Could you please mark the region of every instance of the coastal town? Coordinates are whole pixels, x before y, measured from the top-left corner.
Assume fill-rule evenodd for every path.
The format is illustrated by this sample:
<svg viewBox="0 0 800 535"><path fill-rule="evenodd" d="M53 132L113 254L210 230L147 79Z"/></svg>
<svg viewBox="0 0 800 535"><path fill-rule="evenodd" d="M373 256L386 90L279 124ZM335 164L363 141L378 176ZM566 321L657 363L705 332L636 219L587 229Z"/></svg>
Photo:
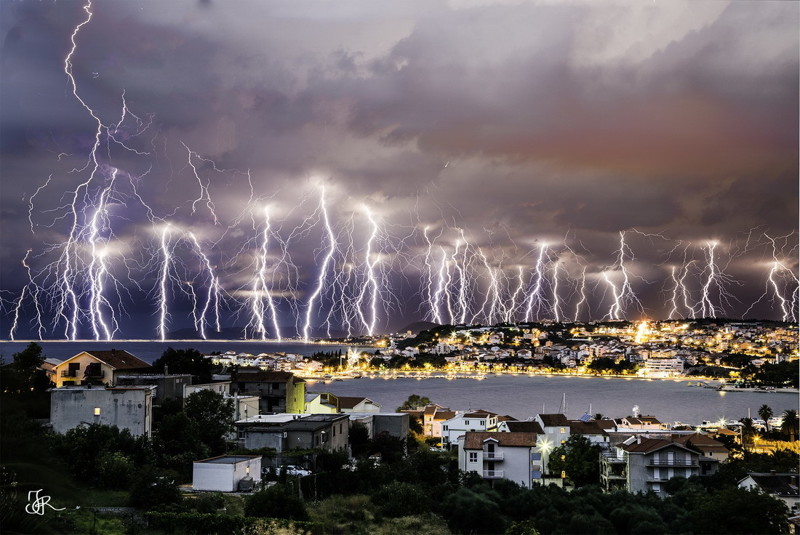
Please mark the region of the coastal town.
<svg viewBox="0 0 800 535"><path fill-rule="evenodd" d="M799 356L797 325L770 322L678 321L642 321L575 324L500 325L493 327L440 326L418 333L410 331L371 339L340 340L361 348L344 354L319 351L316 359L294 354L256 354L229 352L208 356L215 364L226 366L237 365L291 372L305 378L347 378L368 375L378 376L479 377L483 374L534 374L613 375L647 378L691 378L712 380L708 385L727 390L777 389L797 393L797 374L790 373L760 381L758 371L776 366L789 371Z"/></svg>
<svg viewBox="0 0 800 535"><path fill-rule="evenodd" d="M442 500L457 492L513 487L513 493L554 493L566 500L580 487L607 495L656 496L666 505L691 486L770 499L764 532L782 532L800 523L797 464L799 449L797 410L774 413L767 398L754 416L675 425L633 408L630 414L566 416L566 402L558 410L513 416L471 407L450 407L411 392L401 407L383 407L368 395L344 396L325 390L331 382L365 377L478 378L502 374L616 375L652 379L685 379L690 385L769 392L797 392L797 325L754 322L680 322L508 325L489 327L440 326L360 342L350 351L319 351L312 355L222 352L206 355L194 350L168 350L151 364L123 349L87 350L62 358L46 357L35 343L1 367L4 408L4 508L16 504L23 511L8 511L10 521L45 531L56 526L81 531L89 517L105 526L136 526L144 532L214 533L222 526L259 526L266 534L278 524L294 533L338 533L318 504L358 492L342 490L350 484L372 496L362 508L386 513L381 529L410 516L441 533L469 532L458 507L443 510L426 505L387 514L379 497L413 483L428 496L435 489L415 479L395 481L383 471L422 462L441 467L450 488L439 490ZM97 503L80 505L74 497L33 476L29 453L38 451L73 487L85 485L104 495ZM556 528L534 515L507 511L476 532L496 534L523 524L540 534ZM61 510L36 524L24 511L24 489L37 486L46 489ZM264 507L265 502L285 503L290 497L298 514L288 507ZM218 527L203 532L204 521ZM233 506L240 514L220 512Z"/></svg>

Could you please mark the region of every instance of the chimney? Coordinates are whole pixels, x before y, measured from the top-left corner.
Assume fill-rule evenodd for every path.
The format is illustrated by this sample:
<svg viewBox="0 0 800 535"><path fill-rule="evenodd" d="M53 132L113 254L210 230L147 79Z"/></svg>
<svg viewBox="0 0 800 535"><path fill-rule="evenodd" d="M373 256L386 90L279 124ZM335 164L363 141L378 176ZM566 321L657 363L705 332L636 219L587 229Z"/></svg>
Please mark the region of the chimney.
<svg viewBox="0 0 800 535"><path fill-rule="evenodd" d="M641 435L637 435L637 444L641 444Z"/></svg>

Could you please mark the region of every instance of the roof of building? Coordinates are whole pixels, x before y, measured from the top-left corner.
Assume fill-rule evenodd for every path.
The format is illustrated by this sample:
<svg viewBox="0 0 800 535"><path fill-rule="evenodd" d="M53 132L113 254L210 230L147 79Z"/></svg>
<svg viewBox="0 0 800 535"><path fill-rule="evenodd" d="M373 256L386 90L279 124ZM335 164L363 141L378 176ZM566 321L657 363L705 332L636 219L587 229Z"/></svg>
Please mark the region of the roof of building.
<svg viewBox="0 0 800 535"><path fill-rule="evenodd" d="M364 397L358 397L338 396L339 404L339 408L351 409L363 402L367 402L380 407L380 405L368 398Z"/></svg>
<svg viewBox="0 0 800 535"><path fill-rule="evenodd" d="M648 438L643 438L630 444L622 444L619 447L630 453L642 453L649 454L670 446L674 446L684 450L690 452L694 455L699 455L698 453L685 447L679 443L664 439Z"/></svg>
<svg viewBox="0 0 800 535"><path fill-rule="evenodd" d="M545 427L555 427L568 426L569 422L564 414L558 413L552 414L540 414L538 415Z"/></svg>
<svg viewBox="0 0 800 535"><path fill-rule="evenodd" d="M654 416L641 416L639 417L626 417L625 420L631 425L659 425L662 423Z"/></svg>
<svg viewBox="0 0 800 535"><path fill-rule="evenodd" d="M150 364L123 350L110 349L112 350L93 350L84 352L118 370L150 368Z"/></svg>
<svg viewBox="0 0 800 535"><path fill-rule="evenodd" d="M220 456L214 457L196 461L194 463L226 464L235 464L242 462L252 461L256 459L261 459L261 455L222 455Z"/></svg>
<svg viewBox="0 0 800 535"><path fill-rule="evenodd" d="M489 411L481 410L475 410L463 414L463 417L468 418L482 418L494 416L498 415Z"/></svg>
<svg viewBox="0 0 800 535"><path fill-rule="evenodd" d="M423 410L423 414L426 415L431 415L438 411L439 410L443 410L448 411L451 409L435 404L430 404L426 406L425 406Z"/></svg>
<svg viewBox="0 0 800 535"><path fill-rule="evenodd" d="M510 432L525 432L541 434L544 432L538 422L532 421L506 421L505 424Z"/></svg>
<svg viewBox="0 0 800 535"><path fill-rule="evenodd" d="M468 432L465 434L464 449L480 450L483 449L483 444L488 440L495 440L500 446L507 447L532 447L536 445L536 433L524 432Z"/></svg>
<svg viewBox="0 0 800 535"><path fill-rule="evenodd" d="M690 435L673 435L672 440L687 446L692 446L704 452L728 453L728 449L723 444L707 435L699 433L695 433Z"/></svg>
<svg viewBox="0 0 800 535"><path fill-rule="evenodd" d="M581 421L569 421L570 432L571 434L586 435L598 435L605 434L605 429L595 420L590 420L585 422Z"/></svg>
<svg viewBox="0 0 800 535"><path fill-rule="evenodd" d="M800 496L800 492L798 486L798 473L748 473L748 475L764 492L780 496Z"/></svg>

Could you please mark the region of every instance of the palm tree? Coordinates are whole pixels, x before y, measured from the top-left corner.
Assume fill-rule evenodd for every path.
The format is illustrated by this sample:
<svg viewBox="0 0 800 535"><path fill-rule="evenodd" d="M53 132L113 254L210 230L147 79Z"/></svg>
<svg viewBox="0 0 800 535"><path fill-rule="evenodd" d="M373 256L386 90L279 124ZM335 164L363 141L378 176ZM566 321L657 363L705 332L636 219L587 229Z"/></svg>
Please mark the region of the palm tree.
<svg viewBox="0 0 800 535"><path fill-rule="evenodd" d="M756 434L756 430L754 426L751 418L744 418L739 421L743 424L741 428L741 439L742 445L746 452L747 448L746 445L749 440Z"/></svg>
<svg viewBox="0 0 800 535"><path fill-rule="evenodd" d="M790 441L794 441L797 434L800 423L797 410L790 409L783 412L783 420L781 428L782 432L789 435Z"/></svg>
<svg viewBox="0 0 800 535"><path fill-rule="evenodd" d="M767 433L769 430L769 420L773 415L773 410L768 405L764 404L758 410L758 414L761 419L765 422Z"/></svg>

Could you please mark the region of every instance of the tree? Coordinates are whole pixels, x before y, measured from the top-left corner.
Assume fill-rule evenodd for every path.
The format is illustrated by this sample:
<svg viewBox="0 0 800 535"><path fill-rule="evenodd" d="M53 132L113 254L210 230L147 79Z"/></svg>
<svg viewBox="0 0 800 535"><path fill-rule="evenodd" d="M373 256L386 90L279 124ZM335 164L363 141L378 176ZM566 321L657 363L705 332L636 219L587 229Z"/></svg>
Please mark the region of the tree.
<svg viewBox="0 0 800 535"><path fill-rule="evenodd" d="M0 366L2 391L17 394L24 394L28 396L32 393L43 393L52 385L45 371L40 368L45 359L42 347L32 341L25 349L13 355L13 361L7 366Z"/></svg>
<svg viewBox="0 0 800 535"><path fill-rule="evenodd" d="M568 478L578 487L593 484L598 484L600 480L599 459L601 448L597 445L591 444L590 440L581 435L571 435L563 445L553 449L549 457L548 466L550 473L558 473L565 472Z"/></svg>
<svg viewBox="0 0 800 535"><path fill-rule="evenodd" d="M694 507L690 517L690 524L694 533L701 534L716 534L720 533L733 534L769 533L781 534L788 533L788 509L783 502L768 495L753 491L737 488L727 488L710 495Z"/></svg>
<svg viewBox="0 0 800 535"><path fill-rule="evenodd" d="M245 516L279 518L297 520L308 520L308 515L304 503L289 487L279 484L277 484L265 490L256 493L248 499L245 505Z"/></svg>
<svg viewBox="0 0 800 535"><path fill-rule="evenodd" d="M149 467L140 472L135 480L131 489L129 500L131 506L145 509L158 508L180 503L182 499L182 496L173 475L166 472L161 472Z"/></svg>
<svg viewBox="0 0 800 535"><path fill-rule="evenodd" d="M791 441L793 442L798 432L799 423L797 410L791 409L784 411L781 429L781 431L789 436Z"/></svg>
<svg viewBox="0 0 800 535"><path fill-rule="evenodd" d="M186 398L184 410L186 416L196 424L200 440L207 445L212 455L225 451L225 436L233 430L233 421L234 409L232 400L226 399L219 393L209 390L201 390L191 394Z"/></svg>
<svg viewBox="0 0 800 535"><path fill-rule="evenodd" d="M153 370L159 372L179 373L190 374L196 377L199 383L206 383L211 381L213 364L210 359L206 359L203 354L196 350L191 348L177 350L170 347L153 363Z"/></svg>
<svg viewBox="0 0 800 535"><path fill-rule="evenodd" d="M480 485L473 489L461 488L446 496L441 504L441 513L447 521L448 525L452 530L467 533L502 533L505 527L505 523L498 504L499 496L496 501L492 499L493 495L491 489L487 492L480 492Z"/></svg>
<svg viewBox="0 0 800 535"><path fill-rule="evenodd" d="M743 424L741 430L741 438L742 444L745 449L748 442L752 443L752 439L757 433L756 429L751 418L744 418L739 421Z"/></svg>
<svg viewBox="0 0 800 535"><path fill-rule="evenodd" d="M769 419L773 416L773 412L772 408L765 404L758 409L758 415L765 423L767 431L769 431Z"/></svg>
<svg viewBox="0 0 800 535"><path fill-rule="evenodd" d="M411 394L408 398L402 405L397 408L397 412L405 410L417 410L431 404L431 400L427 397Z"/></svg>
<svg viewBox="0 0 800 535"><path fill-rule="evenodd" d="M352 425L349 431L349 440L353 457L364 457L369 455L370 440L369 436L369 432L366 426L363 423L355 421Z"/></svg>
<svg viewBox="0 0 800 535"><path fill-rule="evenodd" d="M380 513L385 516L390 517L394 517L409 516L417 514L428 509L430 498L424 487L415 484L396 481L382 487L372 495L372 502L377 506Z"/></svg>

